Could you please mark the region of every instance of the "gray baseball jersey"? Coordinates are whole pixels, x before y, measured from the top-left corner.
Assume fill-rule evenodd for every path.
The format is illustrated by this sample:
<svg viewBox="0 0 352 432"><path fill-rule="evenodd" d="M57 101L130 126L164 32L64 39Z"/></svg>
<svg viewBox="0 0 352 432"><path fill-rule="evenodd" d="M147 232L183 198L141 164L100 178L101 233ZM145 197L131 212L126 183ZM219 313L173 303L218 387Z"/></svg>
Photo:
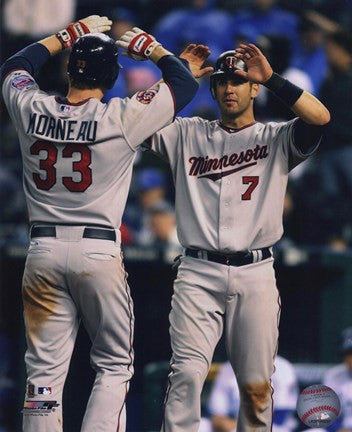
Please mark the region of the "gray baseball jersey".
<svg viewBox="0 0 352 432"><path fill-rule="evenodd" d="M199 118L177 118L175 122L152 136L150 144L152 149L168 159L173 173L176 191L176 212L179 240L186 250L180 264L175 282L170 315L170 332L172 351L170 382L165 400L165 412L162 432L198 432L200 420L200 395L215 348L223 332L228 356L236 376L241 396L237 432L266 432L271 430L273 406L271 382L278 339L278 325L280 313L280 300L276 285L271 246L282 236L282 217L285 192L290 170L308 156L300 152L294 145L294 120L286 123L250 124L239 130L229 129L217 121L209 121Z"/></svg>
<svg viewBox="0 0 352 432"><path fill-rule="evenodd" d="M50 223L88 223L119 227L129 188L132 172L135 151L139 144L152 133L171 122L174 114L174 104L170 91L165 83L158 84L158 88L139 92L130 99L113 98L105 105L95 98L76 105L65 104L57 98L41 91L28 72L22 70L10 73L6 78L3 85L3 95L11 117L17 130L20 142L24 169L24 186L28 207L30 222L39 221Z"/></svg>
<svg viewBox="0 0 352 432"><path fill-rule="evenodd" d="M171 122L174 115L174 102L170 90L164 83L123 100L115 98L105 105L95 98L73 105L40 91L32 76L24 70L18 70L10 73L4 80L3 91L5 102L18 133L23 161L24 183L30 222L36 225L31 232L31 239L23 279L23 298L27 345L25 358L27 371L27 388L23 410L23 430L27 432L62 432L62 392L81 318L92 342L91 363L97 374L83 421L81 432L102 431L100 432L125 431L125 400L133 370L133 331L134 323L133 304L121 256L119 228L129 188L135 151L139 144L152 133Z"/></svg>
<svg viewBox="0 0 352 432"><path fill-rule="evenodd" d="M254 123L239 130L229 129L217 121L210 122L198 117L192 118L176 118L175 122L152 136L151 149L165 156L168 160L173 171L176 191L176 211L179 222L186 221L178 224L178 233L181 244L186 247L227 252L233 252L270 246L279 240L283 233L282 220L283 204L289 171L308 156L301 153L293 144L293 120L287 123Z"/></svg>

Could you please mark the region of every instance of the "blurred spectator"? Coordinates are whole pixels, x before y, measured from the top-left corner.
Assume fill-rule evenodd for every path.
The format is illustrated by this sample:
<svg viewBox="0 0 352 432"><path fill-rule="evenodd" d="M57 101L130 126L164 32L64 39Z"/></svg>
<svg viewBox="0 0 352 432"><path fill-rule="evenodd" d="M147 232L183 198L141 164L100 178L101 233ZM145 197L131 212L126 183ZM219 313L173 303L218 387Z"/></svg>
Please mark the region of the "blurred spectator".
<svg viewBox="0 0 352 432"><path fill-rule="evenodd" d="M10 432L10 414L14 415L14 407L16 403L16 388L15 383L11 376L11 367L13 364L13 347L8 337L0 333L0 432Z"/></svg>
<svg viewBox="0 0 352 432"><path fill-rule="evenodd" d="M26 207L24 194L22 189L22 185L17 176L0 160L0 202L3 204L1 213L0 222L4 223L16 223L26 220L27 214L27 207Z"/></svg>
<svg viewBox="0 0 352 432"><path fill-rule="evenodd" d="M164 174L159 170L155 168L144 168L135 174L135 187L137 191L137 200L135 201L129 199L125 211L123 218L124 223L132 232L134 242L138 243L143 242L143 238L148 237L150 233L150 227L148 210L157 203L164 200L166 193L166 183Z"/></svg>
<svg viewBox="0 0 352 432"><path fill-rule="evenodd" d="M138 91L146 89L151 86L161 78L160 70L150 61L136 61L126 56L119 55L118 61L122 68L119 74L119 78L115 83L112 89L106 91L103 101L105 102L109 101L112 97L130 97ZM108 15L113 21L111 32L111 37L116 40L120 38L125 32L134 27L139 25L138 18L134 12L126 8L119 7L112 10Z"/></svg>
<svg viewBox="0 0 352 432"><path fill-rule="evenodd" d="M189 104L178 113L178 116L183 117L187 117L198 116L211 121L217 119L219 115L218 111L218 107L215 101L211 95L208 77L203 77L199 79L198 78L199 88L195 96Z"/></svg>
<svg viewBox="0 0 352 432"><path fill-rule="evenodd" d="M67 23L73 21L76 4L76 0L61 0L58 2L49 2L46 0L32 0L29 2L26 0L6 0L4 7L4 17L3 21L5 29L9 34L19 36L26 36L31 38L36 41L45 35L54 34L67 26Z"/></svg>
<svg viewBox="0 0 352 432"><path fill-rule="evenodd" d="M260 35L284 35L293 43L296 41L298 28L298 17L293 13L276 6L276 0L255 0L253 6L238 13L234 16L232 27L232 40L236 41L245 39L249 42L256 43Z"/></svg>
<svg viewBox="0 0 352 432"><path fill-rule="evenodd" d="M31 0L30 2L26 0L7 0L4 4L2 22L4 29L2 45L2 58L7 58L15 52L35 41L47 35L54 34L58 31L66 27L67 23L73 21L75 16L76 0L63 0L54 2L45 0Z"/></svg>
<svg viewBox="0 0 352 432"><path fill-rule="evenodd" d="M352 430L352 327L347 327L342 333L341 353L343 362L340 364L330 369L325 373L324 380L324 384L333 389L337 394L340 400L341 406L341 414L335 423L329 427L328 431L351 432Z"/></svg>
<svg viewBox="0 0 352 432"><path fill-rule="evenodd" d="M211 420L208 427L205 426L207 422L203 419L202 426L200 430L204 432L232 432L236 430L237 419L240 406L239 392L238 385L231 364L227 361L222 367L219 372L214 383L208 403L208 409ZM273 432L289 432L294 430L296 425L295 412L298 394L298 385L295 371L291 363L282 357L277 356L275 360L275 371L272 377L272 386L274 390L273 397L274 402L273 425Z"/></svg>
<svg viewBox="0 0 352 432"><path fill-rule="evenodd" d="M171 263L177 255L181 254L183 250L177 238L176 223L174 209L170 204L165 201L158 201L147 210L147 219L148 229L143 230L143 231L139 237L139 244L142 246L149 246L158 248L162 254L162 258L167 262Z"/></svg>
<svg viewBox="0 0 352 432"><path fill-rule="evenodd" d="M163 16L156 24L153 33L157 40L167 46L169 50L178 55L188 43L195 43L207 45L211 51L210 59L215 60L223 51L233 48L229 45L229 33L231 21L230 14L224 11L216 9L216 0L192 0L189 8L177 9Z"/></svg>
<svg viewBox="0 0 352 432"><path fill-rule="evenodd" d="M352 36L346 32L339 30L328 35L326 41L326 50L329 67L329 72L322 85L320 99L327 107L331 114L331 121L324 134L317 154L312 158L302 176L295 182L297 200L295 204L300 228L300 240L302 244L324 245L339 251L343 250L352 245L351 236L352 224L351 213L352 191L352 130L350 126L352 122Z"/></svg>
<svg viewBox="0 0 352 432"><path fill-rule="evenodd" d="M312 20L304 17L299 26L299 37L296 44L294 46L294 51L292 55L291 66L299 69L307 73L311 80L313 87L311 92L316 95L318 94L323 80L327 72L327 60L324 48L324 29Z"/></svg>
<svg viewBox="0 0 352 432"><path fill-rule="evenodd" d="M311 92L313 88L312 82L307 73L295 67L290 66L290 61L292 52L290 39L284 36L272 35L261 35L257 40L257 44L266 56L274 71L306 91ZM255 103L255 112L257 117L265 122L275 120L277 121L288 120L295 116L293 112L284 103L265 87L261 86L260 91Z"/></svg>

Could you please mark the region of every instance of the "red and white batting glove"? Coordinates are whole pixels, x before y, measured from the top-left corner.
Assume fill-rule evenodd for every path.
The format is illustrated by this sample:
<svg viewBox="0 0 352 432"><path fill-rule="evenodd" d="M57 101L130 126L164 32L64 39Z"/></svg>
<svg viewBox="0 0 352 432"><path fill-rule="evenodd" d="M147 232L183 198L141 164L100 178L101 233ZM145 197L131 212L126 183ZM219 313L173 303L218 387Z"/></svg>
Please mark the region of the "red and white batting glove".
<svg viewBox="0 0 352 432"><path fill-rule="evenodd" d="M155 48L161 44L155 40L153 36L145 32L137 27L132 28L134 29L128 31L120 37L116 44L127 51L122 54L134 59L138 61L142 61L147 60Z"/></svg>
<svg viewBox="0 0 352 432"><path fill-rule="evenodd" d="M57 33L56 36L62 44L63 49L71 47L74 41L85 34L92 33L106 32L111 29L112 21L105 16L92 15L79 21L69 24L67 28Z"/></svg>

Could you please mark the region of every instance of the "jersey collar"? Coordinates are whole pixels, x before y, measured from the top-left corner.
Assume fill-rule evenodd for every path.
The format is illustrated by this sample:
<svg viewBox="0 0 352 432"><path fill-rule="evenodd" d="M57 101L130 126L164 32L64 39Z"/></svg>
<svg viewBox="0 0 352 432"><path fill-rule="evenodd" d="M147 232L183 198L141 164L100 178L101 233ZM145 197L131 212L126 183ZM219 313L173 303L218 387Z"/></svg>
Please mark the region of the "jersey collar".
<svg viewBox="0 0 352 432"><path fill-rule="evenodd" d="M79 106L84 104L90 100L92 98L88 98L76 103L69 102L67 98L59 97L61 96L56 96L55 98L56 102L60 103L61 104L69 105L74 106Z"/></svg>
<svg viewBox="0 0 352 432"><path fill-rule="evenodd" d="M256 121L253 122L240 128L230 128L226 126L219 120L218 121L218 125L227 132L230 133L235 133L240 131L246 128L253 126L255 123L256 125Z"/></svg>

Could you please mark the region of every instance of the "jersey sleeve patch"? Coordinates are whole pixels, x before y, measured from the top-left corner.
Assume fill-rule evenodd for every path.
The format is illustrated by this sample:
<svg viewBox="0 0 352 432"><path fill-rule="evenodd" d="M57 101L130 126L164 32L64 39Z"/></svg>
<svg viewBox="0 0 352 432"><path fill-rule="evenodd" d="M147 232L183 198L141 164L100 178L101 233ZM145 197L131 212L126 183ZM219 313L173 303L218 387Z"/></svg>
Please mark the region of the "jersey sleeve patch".
<svg viewBox="0 0 352 432"><path fill-rule="evenodd" d="M11 82L11 86L16 89L20 91L26 90L27 89L31 87L37 87L37 85L33 78L27 75L20 75L14 77Z"/></svg>
<svg viewBox="0 0 352 432"><path fill-rule="evenodd" d="M158 91L155 89L146 89L148 90L143 90L138 92L136 97L137 101L138 101L143 104L149 104L157 93Z"/></svg>

